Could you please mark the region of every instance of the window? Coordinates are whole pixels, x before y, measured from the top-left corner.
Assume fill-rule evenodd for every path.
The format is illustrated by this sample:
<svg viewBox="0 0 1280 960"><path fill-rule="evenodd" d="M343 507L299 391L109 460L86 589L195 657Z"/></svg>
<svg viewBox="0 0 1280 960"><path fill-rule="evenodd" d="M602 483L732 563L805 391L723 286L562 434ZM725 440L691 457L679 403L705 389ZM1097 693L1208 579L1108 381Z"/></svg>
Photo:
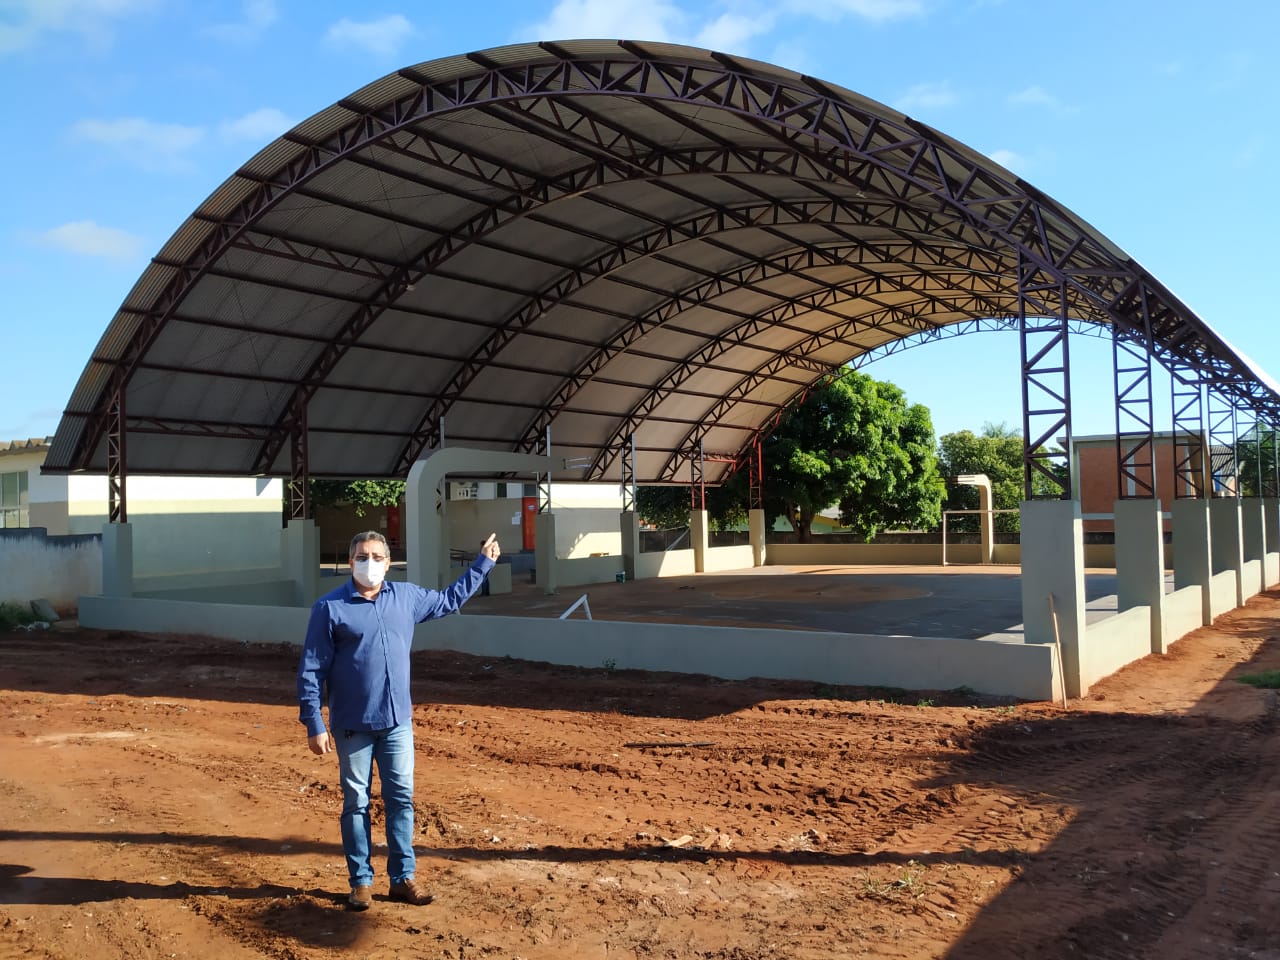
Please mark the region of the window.
<svg viewBox="0 0 1280 960"><path fill-rule="evenodd" d="M7 528L29 527L28 473L24 471L0 473L0 527Z"/></svg>

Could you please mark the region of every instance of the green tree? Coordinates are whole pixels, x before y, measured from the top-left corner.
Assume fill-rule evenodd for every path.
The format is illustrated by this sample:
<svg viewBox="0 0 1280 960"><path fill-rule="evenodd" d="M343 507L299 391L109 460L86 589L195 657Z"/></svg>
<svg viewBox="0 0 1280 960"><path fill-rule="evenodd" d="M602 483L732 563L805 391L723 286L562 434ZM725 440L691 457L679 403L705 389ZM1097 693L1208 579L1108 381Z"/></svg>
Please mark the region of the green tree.
<svg viewBox="0 0 1280 960"><path fill-rule="evenodd" d="M686 486L638 486L637 491L637 511L642 520L660 529L674 529L688 526L692 503L690 487ZM706 501L709 521L712 528L718 530L734 529L746 523L748 517L746 504L748 497L745 480L740 473L732 475L723 485L706 487Z"/></svg>
<svg viewBox="0 0 1280 960"><path fill-rule="evenodd" d="M765 443L763 451L765 508L770 526L774 517L785 516L803 543L810 539L813 517L828 507L839 503L842 522L870 541L880 529L890 526L935 527L939 521L944 485L937 469L931 420L927 407L908 404L902 389L855 370L848 371L811 392L804 401L790 409Z"/></svg>
<svg viewBox="0 0 1280 960"><path fill-rule="evenodd" d="M312 507L348 505L353 505L357 517L364 517L368 508L397 505L404 499L405 481L395 480L341 480L312 478L310 482L309 491Z"/></svg>
<svg viewBox="0 0 1280 960"><path fill-rule="evenodd" d="M810 540L813 517L834 504L840 507L841 521L870 541L879 530L894 526L933 528L939 523L944 484L937 468L934 433L928 408L908 404L900 387L848 369L841 376L816 389L787 412L762 447L765 524L771 528L777 517L785 517L802 542ZM636 507L645 520L663 528L687 525L690 506L689 486L639 488ZM747 520L747 478L741 469L718 487L707 487L707 509L712 526L722 530L740 525Z"/></svg>
<svg viewBox="0 0 1280 960"><path fill-rule="evenodd" d="M950 479L962 474L985 474L992 483L994 509L1017 509L1023 497L1023 442L1021 434L1004 424L993 424L989 422L984 424L980 434L965 430L945 435L939 440L938 459L941 472ZM981 508L977 487L949 483L945 505L946 510L975 510ZM948 531L978 531L980 517L974 513L952 517L948 522ZM1011 532L1019 530L1018 514L1002 514L995 517L996 530Z"/></svg>
<svg viewBox="0 0 1280 960"><path fill-rule="evenodd" d="M659 529L673 529L687 526L689 522L691 503L689 486L648 486L638 486L636 493L636 509L641 520Z"/></svg>
<svg viewBox="0 0 1280 960"><path fill-rule="evenodd" d="M1273 493L1276 487L1277 443L1279 439L1274 429L1260 425L1255 425L1238 439L1236 446L1236 473L1242 497L1257 497Z"/></svg>
<svg viewBox="0 0 1280 960"><path fill-rule="evenodd" d="M968 473L986 474L993 485L993 509L1018 509L1024 497L1023 438L1020 433L1003 423L995 424L986 422L979 435L967 430L945 435L939 441L938 459L942 473L949 479ZM980 506L978 488L950 483L945 504L947 510L977 510ZM1061 486L1037 471L1032 474L1032 492L1039 497L1054 497L1060 494ZM948 522L948 531L978 531L980 518L975 513L953 517ZM1020 529L1018 513L995 516L995 529L1014 533ZM1067 468L1063 462L1048 465L1054 473L1064 480Z"/></svg>

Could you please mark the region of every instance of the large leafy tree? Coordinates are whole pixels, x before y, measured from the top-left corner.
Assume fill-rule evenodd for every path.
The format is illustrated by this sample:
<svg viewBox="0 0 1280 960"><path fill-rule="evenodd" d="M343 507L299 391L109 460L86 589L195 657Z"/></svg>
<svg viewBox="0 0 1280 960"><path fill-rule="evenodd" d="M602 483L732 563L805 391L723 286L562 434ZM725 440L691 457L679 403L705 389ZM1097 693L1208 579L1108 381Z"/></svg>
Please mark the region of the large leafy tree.
<svg viewBox="0 0 1280 960"><path fill-rule="evenodd" d="M313 507L326 506L353 505L356 516L363 517L369 508L398 505L404 497L406 483L399 480L374 480L368 479L352 480L314 479L310 479L309 494Z"/></svg>
<svg viewBox="0 0 1280 960"><path fill-rule="evenodd" d="M765 441L762 452L765 522L771 527L778 517L785 517L802 542L809 541L815 515L838 504L842 522L870 541L881 528L906 526L930 529L939 523L944 484L937 467L934 433L928 408L908 403L900 387L848 369L839 376L811 391L807 397L788 411ZM660 526L685 526L690 503L689 487L640 487L637 507L642 517ZM713 524L722 528L745 520L748 494L741 470L720 487L707 489L707 508Z"/></svg>
<svg viewBox="0 0 1280 960"><path fill-rule="evenodd" d="M643 520L661 529L672 529L688 526L692 503L689 486L640 486L637 490L637 511ZM735 474L723 485L706 487L706 502L709 520L713 529L734 529L747 521L747 494L745 480L741 474Z"/></svg>
<svg viewBox="0 0 1280 960"><path fill-rule="evenodd" d="M967 430L945 435L939 441L938 459L943 474L949 478L968 473L985 473L993 484L993 509L1018 509L1024 497L1023 439L1020 433L1003 423L997 425L987 422L979 435ZM1037 471L1032 474L1033 496L1051 498L1060 495L1066 472L1065 464L1047 463L1047 468L1060 479L1056 482ZM949 484L945 510L975 510L981 507L977 488L965 485ZM979 515L963 514L949 519L947 531L975 531L979 529ZM1020 530L1018 513L996 515L995 524L997 531L1015 532Z"/></svg>
<svg viewBox="0 0 1280 960"><path fill-rule="evenodd" d="M927 407L908 404L902 389L855 370L847 371L811 392L803 402L791 408L765 443L763 452L765 507L767 517L786 516L802 543L809 541L813 517L828 507L839 504L841 521L869 541L885 527L934 527L939 521L944 485L936 466L933 427Z"/></svg>
<svg viewBox="0 0 1280 960"><path fill-rule="evenodd" d="M991 480L993 491L993 507L997 509L1017 509L1023 497L1023 442L1021 434L1004 424L994 424L987 422L978 434L965 430L945 435L939 439L938 459L942 473L950 479L962 474L985 474ZM949 483L945 507L949 510L975 510L980 508L978 488ZM962 514L948 520L948 531L978 531L980 517L975 514ZM1010 532L1019 530L1018 514L1000 514L995 517L996 529Z"/></svg>

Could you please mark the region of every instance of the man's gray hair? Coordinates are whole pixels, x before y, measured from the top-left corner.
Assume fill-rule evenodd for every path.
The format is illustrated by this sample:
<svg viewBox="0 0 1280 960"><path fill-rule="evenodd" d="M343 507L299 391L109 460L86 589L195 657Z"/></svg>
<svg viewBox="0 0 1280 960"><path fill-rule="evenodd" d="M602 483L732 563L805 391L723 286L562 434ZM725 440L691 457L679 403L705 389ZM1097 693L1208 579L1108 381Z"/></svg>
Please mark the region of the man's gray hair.
<svg viewBox="0 0 1280 960"><path fill-rule="evenodd" d="M369 530L359 533L354 536L351 541L349 551L349 557L354 557L358 551L361 544L370 541L375 541L379 542L386 548L385 552L389 555L390 551L389 546L385 537L381 532Z"/></svg>

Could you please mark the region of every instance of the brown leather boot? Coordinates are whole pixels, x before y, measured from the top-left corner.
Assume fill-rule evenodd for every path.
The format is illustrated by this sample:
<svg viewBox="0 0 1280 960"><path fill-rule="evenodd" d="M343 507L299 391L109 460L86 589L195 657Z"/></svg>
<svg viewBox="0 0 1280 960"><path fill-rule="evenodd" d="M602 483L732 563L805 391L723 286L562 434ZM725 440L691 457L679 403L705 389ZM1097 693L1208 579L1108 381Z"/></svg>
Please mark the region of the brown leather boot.
<svg viewBox="0 0 1280 960"><path fill-rule="evenodd" d="M390 885L389 892L390 899L414 905L425 905L431 903L434 898L415 878L410 877L398 882L394 882Z"/></svg>
<svg viewBox="0 0 1280 960"><path fill-rule="evenodd" d="M368 910L372 903L372 887L368 885L363 885L352 888L347 901L348 909L356 911Z"/></svg>

